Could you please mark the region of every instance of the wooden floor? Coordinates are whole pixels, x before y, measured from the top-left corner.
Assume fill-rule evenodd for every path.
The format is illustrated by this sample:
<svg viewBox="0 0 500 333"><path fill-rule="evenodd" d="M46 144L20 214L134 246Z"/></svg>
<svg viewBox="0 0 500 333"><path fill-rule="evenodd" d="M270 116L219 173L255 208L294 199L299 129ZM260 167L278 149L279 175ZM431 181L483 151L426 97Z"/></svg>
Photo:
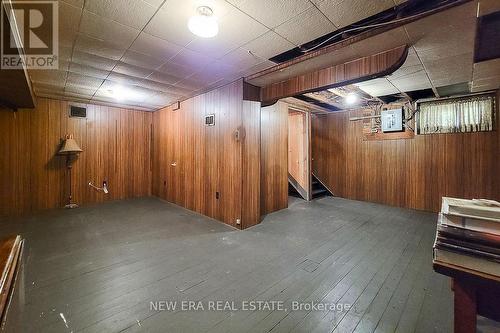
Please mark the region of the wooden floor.
<svg viewBox="0 0 500 333"><path fill-rule="evenodd" d="M431 271L431 254L436 218L434 214L336 198L326 197L309 203L294 198L289 208L267 216L261 224L245 231L237 231L223 224L153 198L118 202L69 211L63 210L49 212L14 223L1 221L1 235L19 231L26 239L23 265L5 329L9 332L203 332L450 332L452 328L452 296L448 279ZM344 311L243 311L239 309L232 311L156 311L151 308L151 301L200 300L206 305L211 301L234 301L238 308L244 300L283 301L288 310L292 301L329 303L344 307Z"/></svg>

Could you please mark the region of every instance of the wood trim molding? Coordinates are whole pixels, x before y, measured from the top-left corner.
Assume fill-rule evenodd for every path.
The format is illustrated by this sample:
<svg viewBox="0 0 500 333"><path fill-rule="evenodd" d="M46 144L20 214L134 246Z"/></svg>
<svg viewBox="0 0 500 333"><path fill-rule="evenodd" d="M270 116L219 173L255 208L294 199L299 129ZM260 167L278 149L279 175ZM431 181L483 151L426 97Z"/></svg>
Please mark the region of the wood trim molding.
<svg viewBox="0 0 500 333"><path fill-rule="evenodd" d="M396 70L403 64L407 57L408 53L408 45L404 45L376 54L360 58L344 63L317 70L282 81L265 86L261 90L261 102L268 102L305 93L346 85L390 74Z"/></svg>

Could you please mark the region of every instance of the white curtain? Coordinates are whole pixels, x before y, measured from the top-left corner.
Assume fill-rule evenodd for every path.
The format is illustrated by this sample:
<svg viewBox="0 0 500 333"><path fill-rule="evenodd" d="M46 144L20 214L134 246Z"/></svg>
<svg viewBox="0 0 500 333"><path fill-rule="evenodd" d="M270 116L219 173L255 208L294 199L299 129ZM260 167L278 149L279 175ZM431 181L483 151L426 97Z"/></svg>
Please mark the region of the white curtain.
<svg viewBox="0 0 500 333"><path fill-rule="evenodd" d="M494 101L492 96L480 96L463 99L420 103L419 107L418 124L420 134L443 133L472 132L485 131L489 131L493 130Z"/></svg>

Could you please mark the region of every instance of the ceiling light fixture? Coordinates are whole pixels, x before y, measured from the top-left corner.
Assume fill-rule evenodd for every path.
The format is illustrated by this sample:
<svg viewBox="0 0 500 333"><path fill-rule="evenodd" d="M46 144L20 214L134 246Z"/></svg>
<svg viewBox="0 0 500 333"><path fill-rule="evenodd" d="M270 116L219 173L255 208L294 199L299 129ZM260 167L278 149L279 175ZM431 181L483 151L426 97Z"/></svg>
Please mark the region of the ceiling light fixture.
<svg viewBox="0 0 500 333"><path fill-rule="evenodd" d="M347 94L345 98L345 102L350 105L354 104L358 101L358 97L356 93L352 92L351 92Z"/></svg>
<svg viewBox="0 0 500 333"><path fill-rule="evenodd" d="M215 37L218 33L218 25L217 18L213 15L213 11L210 7L206 6L201 6L196 9L197 14L189 19L188 23L188 27L191 32L196 35L203 38L208 38Z"/></svg>

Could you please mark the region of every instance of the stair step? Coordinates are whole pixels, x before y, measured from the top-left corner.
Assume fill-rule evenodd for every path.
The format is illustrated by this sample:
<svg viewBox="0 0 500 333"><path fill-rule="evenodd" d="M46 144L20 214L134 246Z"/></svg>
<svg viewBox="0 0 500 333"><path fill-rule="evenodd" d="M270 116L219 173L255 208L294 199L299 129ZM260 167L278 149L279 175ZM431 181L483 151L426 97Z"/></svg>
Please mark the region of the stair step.
<svg viewBox="0 0 500 333"><path fill-rule="evenodd" d="M316 189L312 191L312 195L315 196L319 195L320 194L328 193L328 191L326 189L322 188L320 189Z"/></svg>

